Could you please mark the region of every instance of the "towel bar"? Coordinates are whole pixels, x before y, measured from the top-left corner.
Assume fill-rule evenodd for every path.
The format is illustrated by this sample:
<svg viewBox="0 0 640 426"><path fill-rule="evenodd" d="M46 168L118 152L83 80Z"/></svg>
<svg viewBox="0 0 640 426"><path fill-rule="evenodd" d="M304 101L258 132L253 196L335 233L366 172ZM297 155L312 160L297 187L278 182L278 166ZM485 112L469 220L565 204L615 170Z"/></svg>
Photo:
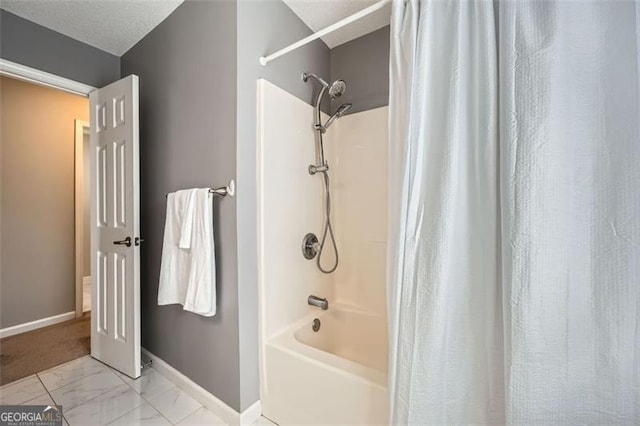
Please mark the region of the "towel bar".
<svg viewBox="0 0 640 426"><path fill-rule="evenodd" d="M216 188L211 188L209 189L209 193L214 195L221 196L227 196L234 197L235 193L235 183L233 179L232 179L227 186ZM169 196L165 193L165 197Z"/></svg>
<svg viewBox="0 0 640 426"><path fill-rule="evenodd" d="M218 188L213 188L209 189L209 193L216 195L223 196L227 196L233 197L235 194L235 183L233 179L232 179L227 186L222 187Z"/></svg>

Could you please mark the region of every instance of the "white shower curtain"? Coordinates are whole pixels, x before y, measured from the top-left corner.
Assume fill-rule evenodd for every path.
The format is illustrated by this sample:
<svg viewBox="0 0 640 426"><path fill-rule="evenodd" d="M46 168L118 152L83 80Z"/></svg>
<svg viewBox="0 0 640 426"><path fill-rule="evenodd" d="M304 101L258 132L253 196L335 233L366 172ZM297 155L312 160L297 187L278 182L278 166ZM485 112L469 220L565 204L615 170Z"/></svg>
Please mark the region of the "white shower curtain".
<svg viewBox="0 0 640 426"><path fill-rule="evenodd" d="M390 117L390 215L389 234L390 400L392 424L466 423L519 424L640 424L640 163L640 4L632 1L530 1L394 0L392 19Z"/></svg>

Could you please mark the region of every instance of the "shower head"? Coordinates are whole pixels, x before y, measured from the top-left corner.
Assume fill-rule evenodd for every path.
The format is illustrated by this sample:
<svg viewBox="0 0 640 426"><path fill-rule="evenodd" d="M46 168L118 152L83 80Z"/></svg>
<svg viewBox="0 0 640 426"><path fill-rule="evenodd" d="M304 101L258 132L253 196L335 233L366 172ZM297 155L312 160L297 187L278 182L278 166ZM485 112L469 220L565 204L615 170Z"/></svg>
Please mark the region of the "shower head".
<svg viewBox="0 0 640 426"><path fill-rule="evenodd" d="M322 132L324 133L333 122L337 119L341 117L352 107L352 103L345 103L340 106L337 110L327 121L322 127Z"/></svg>
<svg viewBox="0 0 640 426"><path fill-rule="evenodd" d="M350 103L344 103L346 104L342 104L334 114L335 117L336 115L336 118L339 118L343 116L348 110L352 108L352 104Z"/></svg>
<svg viewBox="0 0 640 426"><path fill-rule="evenodd" d="M313 79L323 86L324 89L327 90L332 100L342 95L346 89L346 85L345 81L340 79L335 81L330 85L323 79L313 73L308 73L304 72L302 75L303 82L307 82L309 78Z"/></svg>
<svg viewBox="0 0 640 426"><path fill-rule="evenodd" d="M346 84L344 80L339 79L335 81L329 86L328 91L331 98L332 99L334 99L342 95L346 89Z"/></svg>

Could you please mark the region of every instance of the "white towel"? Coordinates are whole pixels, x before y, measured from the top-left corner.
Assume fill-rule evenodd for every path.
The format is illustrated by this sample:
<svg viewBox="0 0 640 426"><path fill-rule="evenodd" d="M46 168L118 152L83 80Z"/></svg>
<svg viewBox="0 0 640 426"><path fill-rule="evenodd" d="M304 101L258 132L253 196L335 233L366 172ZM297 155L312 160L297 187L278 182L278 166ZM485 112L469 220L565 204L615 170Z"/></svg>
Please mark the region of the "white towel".
<svg viewBox="0 0 640 426"><path fill-rule="evenodd" d="M207 188L178 191L167 196L167 208L158 297L158 304L163 305L179 303L183 305L183 309L205 316L213 316L216 312L216 297L215 262L212 205Z"/></svg>

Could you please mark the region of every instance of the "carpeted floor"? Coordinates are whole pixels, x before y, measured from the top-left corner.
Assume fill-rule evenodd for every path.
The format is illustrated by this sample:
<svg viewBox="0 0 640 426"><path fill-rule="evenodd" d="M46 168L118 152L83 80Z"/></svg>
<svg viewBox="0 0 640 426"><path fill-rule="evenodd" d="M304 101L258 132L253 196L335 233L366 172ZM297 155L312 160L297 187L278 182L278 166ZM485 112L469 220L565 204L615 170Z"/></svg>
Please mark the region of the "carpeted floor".
<svg viewBox="0 0 640 426"><path fill-rule="evenodd" d="M90 353L90 314L86 312L83 317L36 330L5 338L0 340L0 386L19 379L80 357Z"/></svg>

